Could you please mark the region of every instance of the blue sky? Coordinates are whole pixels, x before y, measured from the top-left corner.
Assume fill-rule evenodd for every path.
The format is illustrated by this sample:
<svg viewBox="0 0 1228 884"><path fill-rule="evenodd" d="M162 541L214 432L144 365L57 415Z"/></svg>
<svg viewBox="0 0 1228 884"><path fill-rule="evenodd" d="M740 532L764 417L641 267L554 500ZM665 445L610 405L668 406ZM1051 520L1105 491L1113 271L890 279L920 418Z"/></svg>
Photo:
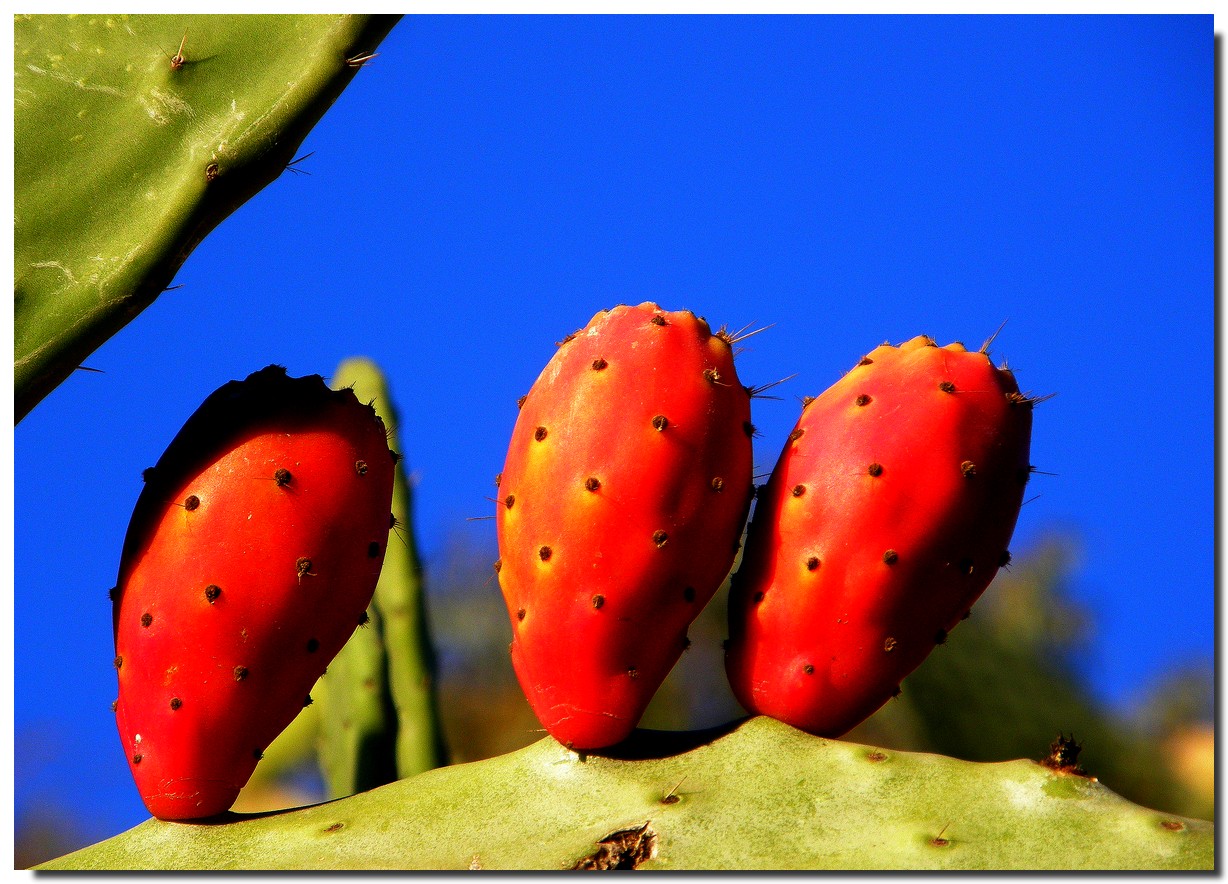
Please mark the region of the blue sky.
<svg viewBox="0 0 1228 884"><path fill-rule="evenodd" d="M875 345L924 333L977 346L1008 319L993 348L1030 392L1058 395L1036 409L1032 460L1039 470L1011 547L1020 551L1050 530L1077 531L1083 549L1071 591L1091 611L1095 634L1085 673L1101 698L1123 704L1166 669L1213 654L1213 50L1211 17L411 17L402 21L303 145L305 175L285 174L210 235L185 264L168 293L86 361L105 373L76 373L15 429L15 724L19 750L35 752L16 784L16 800L52 799L95 815L91 836L111 835L144 819L107 708L115 693L108 598L140 477L203 398L223 383L276 361L295 374L330 374L343 357L366 354L384 365L402 414L401 442L418 484L417 530L429 558L456 531L493 544L492 523L464 521L487 512L517 406L560 339L604 307L653 299L668 309L691 309L718 325L770 325L738 359L742 382L756 385L795 374L778 401L755 402L756 464L769 471L799 411L797 397L820 393Z"/></svg>

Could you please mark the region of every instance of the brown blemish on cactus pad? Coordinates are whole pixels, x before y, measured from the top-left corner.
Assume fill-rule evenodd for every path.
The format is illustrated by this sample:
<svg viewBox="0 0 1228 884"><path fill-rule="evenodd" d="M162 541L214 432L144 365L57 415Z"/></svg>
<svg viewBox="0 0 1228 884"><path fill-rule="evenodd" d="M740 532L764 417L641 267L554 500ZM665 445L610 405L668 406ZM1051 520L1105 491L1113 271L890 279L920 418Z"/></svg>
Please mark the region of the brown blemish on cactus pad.
<svg viewBox="0 0 1228 884"><path fill-rule="evenodd" d="M1177 820L1166 819L1160 822L1161 827L1169 831L1181 831L1185 828L1184 824Z"/></svg>
<svg viewBox="0 0 1228 884"><path fill-rule="evenodd" d="M215 162L210 162L205 168L205 177L207 182L211 182L217 179L220 173L219 165Z"/></svg>
<svg viewBox="0 0 1228 884"><path fill-rule="evenodd" d="M653 541L658 548L664 547L668 540L668 534L663 530L657 529L652 536Z"/></svg>
<svg viewBox="0 0 1228 884"><path fill-rule="evenodd" d="M718 476L712 479L710 485L713 491L718 493L722 491L724 486L724 482L723 478Z"/></svg>
<svg viewBox="0 0 1228 884"><path fill-rule="evenodd" d="M329 834L341 830L344 826L344 822L336 822L320 831L323 834Z"/></svg>
<svg viewBox="0 0 1228 884"><path fill-rule="evenodd" d="M501 485L502 473L498 473L494 478L494 484L497 488Z"/></svg>
<svg viewBox="0 0 1228 884"><path fill-rule="evenodd" d="M534 435L534 439L539 442L543 441L548 436L548 429L544 426L538 426L535 430Z"/></svg>
<svg viewBox="0 0 1228 884"><path fill-rule="evenodd" d="M954 383L948 380L943 380L939 385L940 390L947 393L954 393L956 389Z"/></svg>
<svg viewBox="0 0 1228 884"><path fill-rule="evenodd" d="M819 558L815 556L811 556L807 558L806 563L807 570L812 571L819 569L820 562Z"/></svg>
<svg viewBox="0 0 1228 884"><path fill-rule="evenodd" d="M666 319L661 314L655 314L650 321L653 324L657 326L665 326L667 323Z"/></svg>
<svg viewBox="0 0 1228 884"><path fill-rule="evenodd" d="M552 549L548 546L544 545L539 548L538 553L540 560L544 562L549 560L552 555Z"/></svg>
<svg viewBox="0 0 1228 884"><path fill-rule="evenodd" d="M806 491L806 487L802 484L798 484L791 489L791 493L793 497L800 497L804 495Z"/></svg>
<svg viewBox="0 0 1228 884"><path fill-rule="evenodd" d="M861 394L856 398L855 403L858 406L866 406L872 401L871 397L867 394Z"/></svg>
<svg viewBox="0 0 1228 884"><path fill-rule="evenodd" d="M591 368L596 371L601 371L608 367L608 363L604 358L598 357L592 361Z"/></svg>
<svg viewBox="0 0 1228 884"><path fill-rule="evenodd" d="M152 624L153 618L150 613L147 612L142 614L140 620L142 627L148 628Z"/></svg>
<svg viewBox="0 0 1228 884"><path fill-rule="evenodd" d="M898 553L892 549L888 549L883 555L882 559L885 564L892 565L898 561Z"/></svg>
<svg viewBox="0 0 1228 884"><path fill-rule="evenodd" d="M868 474L873 477L878 477L882 475L883 471L883 466L879 463L875 462L870 464L867 470Z"/></svg>
<svg viewBox="0 0 1228 884"><path fill-rule="evenodd" d="M604 596L600 594L597 594L592 597L591 602L593 609L599 609L603 606L605 601Z"/></svg>
<svg viewBox="0 0 1228 884"><path fill-rule="evenodd" d="M204 588L204 595L207 601L211 604L213 604L221 594L221 589L217 585L211 584Z"/></svg>
<svg viewBox="0 0 1228 884"><path fill-rule="evenodd" d="M611 833L597 842L597 850L579 859L571 870L635 870L644 862L657 856L657 836L647 821L643 826L620 830Z"/></svg>
<svg viewBox="0 0 1228 884"><path fill-rule="evenodd" d="M960 467L961 473L964 478L970 478L976 475L976 468L973 462L965 460L966 461L961 462Z"/></svg>
<svg viewBox="0 0 1228 884"><path fill-rule="evenodd" d="M595 477L590 477L585 480L584 487L591 492L596 492L601 486L601 482Z"/></svg>
<svg viewBox="0 0 1228 884"><path fill-rule="evenodd" d="M658 431L662 431L669 426L669 420L663 415L659 414L652 417L652 427Z"/></svg>
<svg viewBox="0 0 1228 884"><path fill-rule="evenodd" d="M180 709L182 705L182 701L179 697L175 697L170 700L169 707L173 711Z"/></svg>
<svg viewBox="0 0 1228 884"><path fill-rule="evenodd" d="M519 608L516 613L517 619L519 621L523 621L526 615L526 608Z"/></svg>
<svg viewBox="0 0 1228 884"><path fill-rule="evenodd" d="M296 562L296 571L300 584L302 576L316 576L312 570L313 564L310 558L306 557L299 557Z"/></svg>
<svg viewBox="0 0 1228 884"><path fill-rule="evenodd" d="M868 761L876 763L887 760L888 756L884 753L875 749L865 756Z"/></svg>
<svg viewBox="0 0 1228 884"><path fill-rule="evenodd" d="M250 672L247 667L240 665L233 668L233 677L236 682L245 680Z"/></svg>
<svg viewBox="0 0 1228 884"><path fill-rule="evenodd" d="M508 494L502 501L506 508L510 509L514 506L516 499L513 494Z"/></svg>
<svg viewBox="0 0 1228 884"><path fill-rule="evenodd" d="M890 652L894 650L898 643L894 637L887 637L883 643L883 648L884 652Z"/></svg>
<svg viewBox="0 0 1228 884"><path fill-rule="evenodd" d="M638 678L638 672L637 668L633 667L629 667L626 671L627 676L633 679Z"/></svg>
<svg viewBox="0 0 1228 884"><path fill-rule="evenodd" d="M143 755L139 753L132 755L132 762L135 764L140 764L143 759Z"/></svg>
<svg viewBox="0 0 1228 884"><path fill-rule="evenodd" d="M496 559L493 564L493 568L496 573L498 573L501 571L502 565L501 559Z"/></svg>
<svg viewBox="0 0 1228 884"><path fill-rule="evenodd" d="M709 369L704 369L702 373L704 378L710 383L714 384L720 382L721 376L717 370L713 368L707 368Z"/></svg>
<svg viewBox="0 0 1228 884"><path fill-rule="evenodd" d="M1050 745L1050 753L1039 763L1059 773L1088 777L1087 772L1077 764L1077 760L1083 745L1075 740L1073 734L1068 739L1060 732L1057 737Z"/></svg>
<svg viewBox="0 0 1228 884"><path fill-rule="evenodd" d="M183 505L186 510L193 511L199 507L200 503L199 497L195 495L189 495L185 500Z"/></svg>
<svg viewBox="0 0 1228 884"><path fill-rule="evenodd" d="M873 364L874 360L868 355L867 355L862 357L862 358L857 364L858 367Z"/></svg>
<svg viewBox="0 0 1228 884"><path fill-rule="evenodd" d="M355 469L358 475L366 475L368 468L368 464L363 460L359 460L355 462Z"/></svg>
<svg viewBox="0 0 1228 884"><path fill-rule="evenodd" d="M283 487L289 484L292 480L292 475L288 469L280 468L274 472L274 480L279 487Z"/></svg>
<svg viewBox="0 0 1228 884"><path fill-rule="evenodd" d="M526 395L519 397L516 402L518 409L522 408L525 403L527 399L527 393Z"/></svg>
<svg viewBox="0 0 1228 884"><path fill-rule="evenodd" d="M815 669L812 664L805 664L803 668L803 672L807 675L811 675L814 674Z"/></svg>
<svg viewBox="0 0 1228 884"><path fill-rule="evenodd" d="M118 670L122 668L123 662L123 658L121 655L117 655L113 660L113 664L114 668Z"/></svg>
<svg viewBox="0 0 1228 884"><path fill-rule="evenodd" d="M788 442L795 442L801 438L805 434L805 430L800 428L792 430L788 437Z"/></svg>

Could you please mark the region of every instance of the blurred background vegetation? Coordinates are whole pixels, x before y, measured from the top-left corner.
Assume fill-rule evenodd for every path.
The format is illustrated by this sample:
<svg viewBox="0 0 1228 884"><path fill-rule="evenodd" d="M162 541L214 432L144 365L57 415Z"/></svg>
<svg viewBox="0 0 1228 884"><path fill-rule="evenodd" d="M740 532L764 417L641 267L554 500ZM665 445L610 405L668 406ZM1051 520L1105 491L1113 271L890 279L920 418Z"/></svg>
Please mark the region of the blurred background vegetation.
<svg viewBox="0 0 1228 884"><path fill-rule="evenodd" d="M1079 764L1111 789L1143 806L1208 820L1214 817L1213 671L1211 661L1194 661L1144 687L1125 711L1099 704L1080 675L1081 664L1095 648L1094 623L1071 601L1067 584L1078 563L1079 541L1073 535L1055 533L1018 552L974 608L973 613L903 684L903 692L845 738L886 748L935 752L980 762L1044 757L1058 733L1072 734L1083 746ZM492 544L461 530L427 566L429 612L438 658L442 725L452 763L472 761L511 751L545 736L517 685L506 650L512 633L491 566L497 554ZM641 726L669 731L718 725L746 714L733 699L724 676L722 642L726 635L726 586L691 627L692 645L655 697ZM277 809L322 801L329 797L317 762L318 708L312 705L273 745L234 807L238 812ZM15 863L21 869L81 845L71 811L34 804L16 808ZM55 746L45 746L50 761Z"/></svg>

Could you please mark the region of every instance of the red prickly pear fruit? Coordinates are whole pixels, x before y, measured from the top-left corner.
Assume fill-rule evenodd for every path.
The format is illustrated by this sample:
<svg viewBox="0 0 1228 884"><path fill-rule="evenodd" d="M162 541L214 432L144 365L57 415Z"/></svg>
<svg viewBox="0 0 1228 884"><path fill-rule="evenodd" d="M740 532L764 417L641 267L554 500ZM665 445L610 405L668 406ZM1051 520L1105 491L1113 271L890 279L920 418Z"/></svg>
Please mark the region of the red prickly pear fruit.
<svg viewBox="0 0 1228 884"><path fill-rule="evenodd" d="M118 682L117 726L140 795L153 816L167 820L209 817L227 811L252 773L262 752L296 716L313 684L359 624L372 597L388 540L394 465L381 420L349 390L331 391L319 375L292 379L277 365L217 389L193 414L146 477L125 538L113 611Z"/></svg>
<svg viewBox="0 0 1228 884"><path fill-rule="evenodd" d="M636 727L648 703L685 648L687 628L717 590L732 567L752 494L750 396L735 375L730 335L689 312L666 312L651 302L599 312L586 327L565 340L523 400L501 476L497 520L500 560L496 568L513 629L510 659L536 717L556 740L576 750L600 749L622 741Z"/></svg>
<svg viewBox="0 0 1228 884"><path fill-rule="evenodd" d="M995 368L984 352L969 352L959 343L939 348L930 337L918 337L899 346L880 345L824 394L807 403L761 495L749 527L743 559L731 587L726 668L735 696L749 712L767 715L819 736L838 737L866 718L898 692L898 686L954 628L1004 564L1028 476L1033 399L1021 394L1010 371Z"/></svg>

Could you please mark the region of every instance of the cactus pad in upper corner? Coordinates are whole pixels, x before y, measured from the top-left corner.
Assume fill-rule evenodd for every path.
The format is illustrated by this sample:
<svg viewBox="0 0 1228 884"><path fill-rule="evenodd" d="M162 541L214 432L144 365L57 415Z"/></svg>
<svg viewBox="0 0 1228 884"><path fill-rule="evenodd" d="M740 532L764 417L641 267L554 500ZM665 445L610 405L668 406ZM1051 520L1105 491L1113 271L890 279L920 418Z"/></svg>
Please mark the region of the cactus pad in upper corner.
<svg viewBox="0 0 1228 884"><path fill-rule="evenodd" d="M81 15L17 15L14 51L14 338L15 410L18 421L76 368L91 352L151 303L168 285L188 254L212 228L283 171L301 142L397 20L397 16L294 15Z"/></svg>

